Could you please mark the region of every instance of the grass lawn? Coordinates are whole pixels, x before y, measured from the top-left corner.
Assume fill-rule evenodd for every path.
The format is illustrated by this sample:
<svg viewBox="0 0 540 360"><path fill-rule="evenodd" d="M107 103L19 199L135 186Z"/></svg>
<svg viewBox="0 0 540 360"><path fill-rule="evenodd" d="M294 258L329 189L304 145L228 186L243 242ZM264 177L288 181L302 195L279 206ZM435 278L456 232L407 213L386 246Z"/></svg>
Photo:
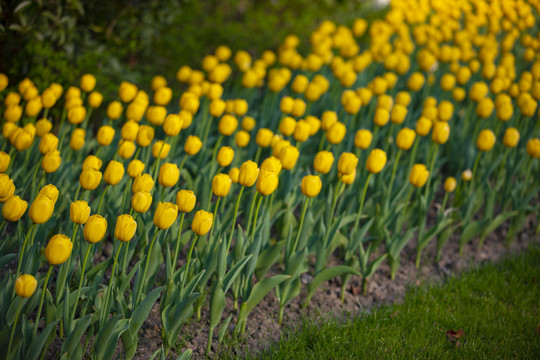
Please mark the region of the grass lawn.
<svg viewBox="0 0 540 360"><path fill-rule="evenodd" d="M540 248L536 246L529 249L525 254L508 258L499 263L481 266L477 269L449 279L442 284L410 289L403 303L380 308L369 314L344 322L307 319L301 327L286 332L280 341L261 354L247 356L247 358L270 359L381 359L393 358L406 359L435 359L540 359ZM447 334L449 330L463 330L463 336L449 341Z"/></svg>

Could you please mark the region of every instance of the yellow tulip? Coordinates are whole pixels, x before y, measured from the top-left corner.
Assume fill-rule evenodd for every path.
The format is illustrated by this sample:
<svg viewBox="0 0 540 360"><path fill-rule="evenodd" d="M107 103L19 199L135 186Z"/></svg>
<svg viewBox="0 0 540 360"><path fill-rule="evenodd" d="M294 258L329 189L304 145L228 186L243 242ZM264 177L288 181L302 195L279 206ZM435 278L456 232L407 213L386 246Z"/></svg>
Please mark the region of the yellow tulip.
<svg viewBox="0 0 540 360"><path fill-rule="evenodd" d="M33 275L24 274L19 276L15 282L15 292L19 297L23 298L27 298L31 297L34 293L37 287L37 281Z"/></svg>
<svg viewBox="0 0 540 360"><path fill-rule="evenodd" d="M119 240L123 242L127 242L131 240L135 234L137 227L137 223L132 216L125 214L118 216L115 228L115 237Z"/></svg>
<svg viewBox="0 0 540 360"><path fill-rule="evenodd" d="M366 163L366 168L370 173L375 174L379 173L383 169L385 165L387 160L387 156L385 152L383 150L379 149L373 149L369 155L367 160Z"/></svg>
<svg viewBox="0 0 540 360"><path fill-rule="evenodd" d="M322 186L322 182L320 178L318 176L314 175L307 175L302 179L301 186L301 190L304 195L311 198L316 196L320 193Z"/></svg>
<svg viewBox="0 0 540 360"><path fill-rule="evenodd" d="M73 223L82 225L86 223L90 215L91 210L87 201L80 200L71 203L70 208L70 217Z"/></svg>
<svg viewBox="0 0 540 360"><path fill-rule="evenodd" d="M177 194L176 201L179 211L186 213L187 213L191 212L194 208L196 204L196 197L193 191L187 190L180 190Z"/></svg>
<svg viewBox="0 0 540 360"><path fill-rule="evenodd" d="M22 200L19 196L12 195L4 203L2 210L2 215L4 219L13 222L18 221L26 211L28 205L26 201Z"/></svg>
<svg viewBox="0 0 540 360"><path fill-rule="evenodd" d="M429 172L424 164L415 164L412 168L410 173L409 176L409 182L414 186L418 188L424 186L429 176Z"/></svg>
<svg viewBox="0 0 540 360"><path fill-rule="evenodd" d="M316 154L316 155L314 159L313 166L315 170L316 171L323 174L328 174L330 171L334 161L334 156L332 152L326 151L321 151Z"/></svg>
<svg viewBox="0 0 540 360"><path fill-rule="evenodd" d="M178 206L172 203L168 202L159 202L155 211L153 221L158 228L162 230L168 229L173 224L177 217L178 213Z"/></svg>
<svg viewBox="0 0 540 360"><path fill-rule="evenodd" d="M231 178L226 174L221 173L216 175L215 175L212 181L212 191L215 196L220 197L224 197L228 195L232 182Z"/></svg>
<svg viewBox="0 0 540 360"><path fill-rule="evenodd" d="M160 168L159 173L158 180L161 186L166 187L170 187L174 186L178 182L180 174L179 168L176 164L168 163L164 163Z"/></svg>
<svg viewBox="0 0 540 360"><path fill-rule="evenodd" d="M248 160L249 161L244 162L241 167L239 171L238 179L238 183L243 186L247 187L251 187L256 181L259 173L259 169L256 163L252 161Z"/></svg>
<svg viewBox="0 0 540 360"><path fill-rule="evenodd" d="M207 234L210 230L212 226L213 222L213 214L204 210L200 210L196 212L191 225L192 231L196 234L200 236Z"/></svg>
<svg viewBox="0 0 540 360"><path fill-rule="evenodd" d="M107 227L107 221L102 215L96 214L89 217L85 224L84 228L83 233L85 240L92 244L101 241L104 237L106 233Z"/></svg>
<svg viewBox="0 0 540 360"><path fill-rule="evenodd" d="M60 265L67 261L71 253L73 245L70 239L66 236L61 234L57 234L52 237L49 241L46 247L45 251L45 255L48 262L52 265Z"/></svg>

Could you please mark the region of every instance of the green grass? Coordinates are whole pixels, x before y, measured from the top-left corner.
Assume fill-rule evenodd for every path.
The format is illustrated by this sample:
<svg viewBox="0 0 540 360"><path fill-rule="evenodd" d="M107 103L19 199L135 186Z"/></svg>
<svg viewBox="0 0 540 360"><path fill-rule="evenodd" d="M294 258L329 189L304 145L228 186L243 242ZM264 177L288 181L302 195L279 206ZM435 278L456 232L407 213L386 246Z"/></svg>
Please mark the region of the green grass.
<svg viewBox="0 0 540 360"><path fill-rule="evenodd" d="M280 341L263 353L248 355L247 358L270 359L411 359L415 358L434 359L540 359L540 334L536 333L540 322L540 247L531 247L525 254L505 259L498 264L486 265L446 281L443 285L410 289L403 303L374 310L372 314L359 317L345 323L334 320L320 321L306 320L300 328L287 331ZM463 329L465 335L458 347L447 341L446 331Z"/></svg>

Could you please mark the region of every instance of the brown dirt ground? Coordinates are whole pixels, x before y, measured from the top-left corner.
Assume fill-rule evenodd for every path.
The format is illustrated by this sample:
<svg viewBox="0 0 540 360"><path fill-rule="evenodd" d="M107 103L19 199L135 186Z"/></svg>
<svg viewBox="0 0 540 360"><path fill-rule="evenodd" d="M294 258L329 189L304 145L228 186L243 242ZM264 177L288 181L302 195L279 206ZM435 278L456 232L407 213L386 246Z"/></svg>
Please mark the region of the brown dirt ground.
<svg viewBox="0 0 540 360"><path fill-rule="evenodd" d="M540 236L533 234L538 218L533 214L528 218L526 226L511 245L507 246L504 242L509 224L504 224L486 238L482 248L478 250L478 238L465 245L463 255L459 256L458 233L452 235L444 247L440 262L435 262L436 246L434 240L424 249L421 270L415 268L416 248L416 238L412 239L404 249L401 255L401 265L397 272L395 280L391 281L389 265L384 261L369 282L367 296L361 294L361 278L354 276L350 279L345 296L345 303L340 302L341 282L339 278L328 281L316 291L307 308L302 307L307 292L304 285L299 296L291 301L285 309L283 328L293 328L302 324L302 320L308 317L313 319L342 318L370 312L371 308L402 301L409 286L440 282L450 275L454 275L485 262L496 262L505 256L522 252L532 243L540 243ZM278 340L282 332L282 327L278 325L279 303L272 290L248 316L245 333L241 339L225 341L226 345L219 345L217 339L218 327L214 333L211 357L216 358L224 352L236 357L243 358L246 353L256 354ZM208 324L209 312L207 301L206 306L202 309L201 320L197 321L195 317L182 329L179 344L182 351L189 348L193 351L192 359L204 359L208 335ZM148 359L161 345L161 324L158 301L139 333L139 345L135 359ZM232 314L233 318L229 326L228 333L232 334L236 320L236 312L233 308L232 300L228 298L223 319ZM57 338L49 348L47 358L56 358L61 348L61 341ZM339 265L342 261L334 255L329 262L330 266ZM121 341L116 348L115 357L123 357ZM307 273L302 276L302 281L305 285L312 279ZM276 266L270 271L270 275L281 273L280 267ZM428 227L432 225L433 213L428 218ZM173 349L169 357L176 358Z"/></svg>

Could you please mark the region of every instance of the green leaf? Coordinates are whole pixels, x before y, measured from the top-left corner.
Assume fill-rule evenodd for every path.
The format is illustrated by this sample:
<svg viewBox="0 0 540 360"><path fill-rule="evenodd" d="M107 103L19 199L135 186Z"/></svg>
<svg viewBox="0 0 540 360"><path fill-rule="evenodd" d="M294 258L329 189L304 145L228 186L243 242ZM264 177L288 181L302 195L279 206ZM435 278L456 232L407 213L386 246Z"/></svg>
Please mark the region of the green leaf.
<svg viewBox="0 0 540 360"><path fill-rule="evenodd" d="M409 229L406 233L402 235L396 234L394 240L393 238L392 244L388 252L391 257L396 259L397 258L398 258L402 250L410 240L411 239L413 234L414 234L415 229L413 228L414 229Z"/></svg>
<svg viewBox="0 0 540 360"><path fill-rule="evenodd" d="M176 359L179 360L190 360L192 356L192 349L187 349Z"/></svg>
<svg viewBox="0 0 540 360"><path fill-rule="evenodd" d="M217 279L214 283L213 290L211 295L210 310L210 319L209 323L210 329L214 329L219 323L221 319L222 314L225 307L225 296L224 292L222 288L222 283Z"/></svg>
<svg viewBox="0 0 540 360"><path fill-rule="evenodd" d="M482 228L484 221L482 220L477 220L479 221L474 221L470 223L464 228L462 233L459 239L459 243L461 246L465 244L479 234L482 229Z"/></svg>
<svg viewBox="0 0 540 360"><path fill-rule="evenodd" d="M271 290L284 281L291 277L288 275L276 275L271 278L266 278L257 283L253 288L251 292L249 297L245 303L247 313L251 312L255 307Z"/></svg>
<svg viewBox="0 0 540 360"><path fill-rule="evenodd" d="M385 253L375 259L369 266L367 272L363 274L365 278L370 278L375 272L382 262L387 256L389 254Z"/></svg>
<svg viewBox="0 0 540 360"><path fill-rule="evenodd" d="M129 325L129 320L123 319L121 315L116 315L108 320L104 327L97 335L94 341L94 358L100 360L106 360L111 359L118 343L118 340L122 333L128 329Z"/></svg>
<svg viewBox="0 0 540 360"><path fill-rule="evenodd" d="M226 293L239 275L240 275L244 267L247 263L253 256L254 255L249 255L243 259L234 266L226 275L223 281L223 292Z"/></svg>
<svg viewBox="0 0 540 360"><path fill-rule="evenodd" d="M311 298L315 293L316 290L320 287L322 283L333 278L341 276L347 274L354 274L360 276L362 275L356 270L348 266L344 265L338 265L324 270L314 277L313 281L308 285L308 291L306 299L307 304Z"/></svg>
<svg viewBox="0 0 540 360"><path fill-rule="evenodd" d="M222 323L220 327L220 329L218 333L218 342L221 343L228 332L229 325L232 319L232 315L229 315Z"/></svg>
<svg viewBox="0 0 540 360"><path fill-rule="evenodd" d="M91 323L92 321L92 315L88 314L82 318L74 321L74 330L67 336L66 340L62 343L61 353L73 354L76 348L79 344L81 338L83 334Z"/></svg>
<svg viewBox="0 0 540 360"><path fill-rule="evenodd" d="M268 271L272 265L276 263L279 259L280 255L286 244L286 240L281 240L268 248L261 252L259 258L258 256L257 263L255 269L255 274L258 279L262 279Z"/></svg>
<svg viewBox="0 0 540 360"><path fill-rule="evenodd" d="M482 231L481 236L481 237L485 237L491 233L497 228L509 219L517 215L519 211L509 211L498 214L491 222L488 222Z"/></svg>
<svg viewBox="0 0 540 360"><path fill-rule="evenodd" d="M37 337L33 338L30 346L26 354L25 359L30 360L37 360L41 353L44 345L52 330L56 328L57 321L53 321L46 326L40 333Z"/></svg>

